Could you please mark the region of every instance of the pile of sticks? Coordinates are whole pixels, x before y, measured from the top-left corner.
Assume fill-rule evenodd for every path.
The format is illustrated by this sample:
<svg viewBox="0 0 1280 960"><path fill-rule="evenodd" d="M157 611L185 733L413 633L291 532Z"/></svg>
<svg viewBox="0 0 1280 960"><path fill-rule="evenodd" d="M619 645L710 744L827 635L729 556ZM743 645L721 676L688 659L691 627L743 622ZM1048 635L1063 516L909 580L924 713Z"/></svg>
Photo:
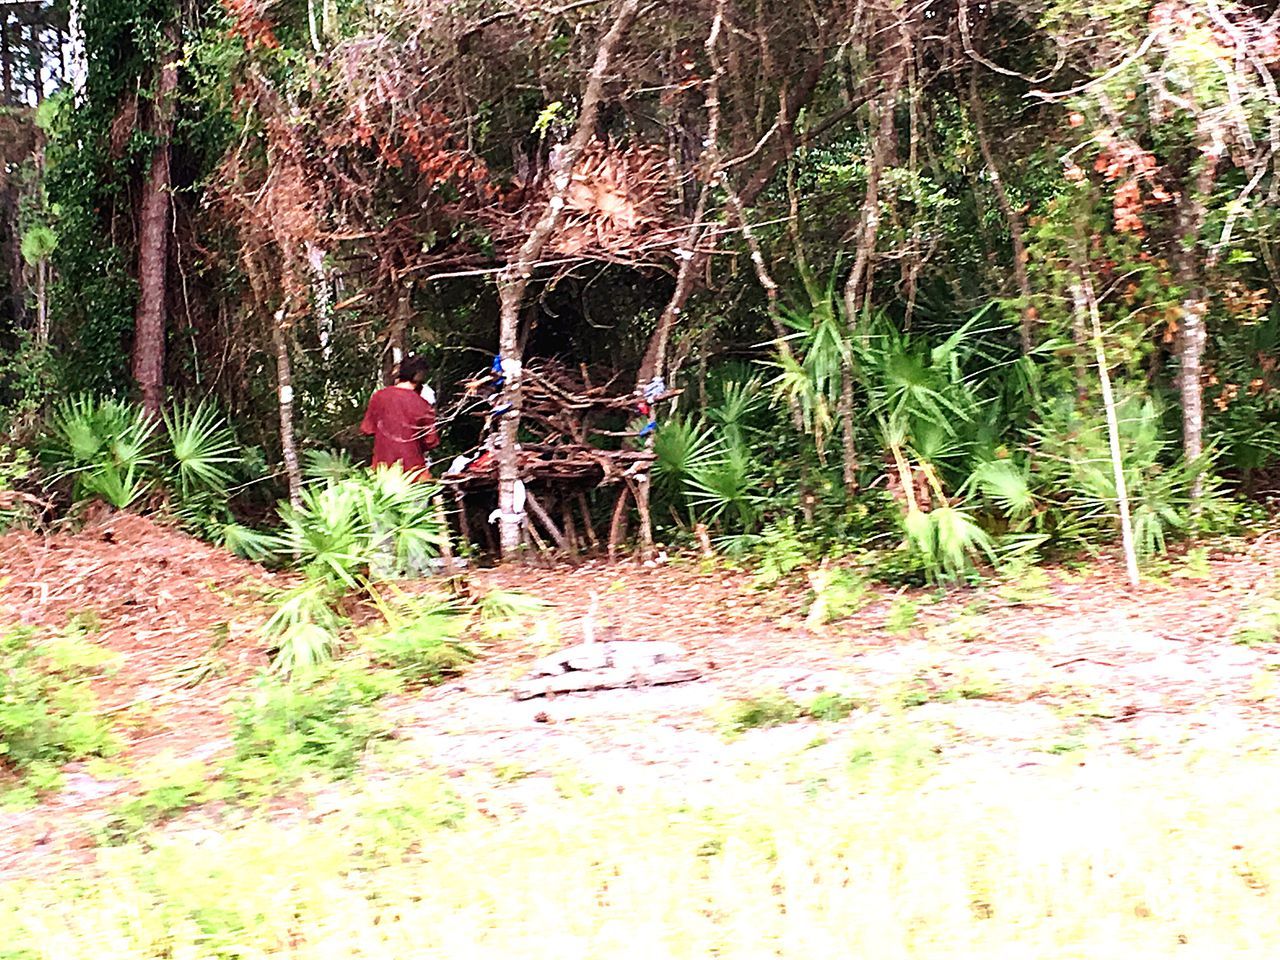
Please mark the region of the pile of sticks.
<svg viewBox="0 0 1280 960"><path fill-rule="evenodd" d="M521 372L521 420L524 431L534 437L520 442L520 476L525 486L528 534L534 548L551 549L543 533L555 547L571 557L599 547L586 491L616 485L617 489L607 544L612 557L626 534L627 504L632 501L640 508L642 524L647 524L647 497L638 487L646 484L655 456L645 443L646 427L652 430L652 409L657 403L676 397L680 391L666 391L648 398L619 388L620 374L594 371L582 364L576 369L554 360L532 360ZM497 488L498 460L486 440L479 455L457 472L446 473L440 481L453 492L467 539L465 496ZM480 408L479 415L486 417L483 436L495 438L502 409L501 374L490 369L468 379L457 409ZM572 514L576 509L580 517L582 536ZM559 523L551 518L558 505Z"/></svg>

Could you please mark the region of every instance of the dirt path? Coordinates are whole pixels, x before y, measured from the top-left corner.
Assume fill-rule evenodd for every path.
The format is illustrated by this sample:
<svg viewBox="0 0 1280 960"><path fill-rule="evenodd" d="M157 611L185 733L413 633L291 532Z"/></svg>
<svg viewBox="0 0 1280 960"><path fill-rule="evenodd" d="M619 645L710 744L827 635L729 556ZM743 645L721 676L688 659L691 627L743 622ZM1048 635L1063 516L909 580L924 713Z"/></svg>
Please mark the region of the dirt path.
<svg viewBox="0 0 1280 960"><path fill-rule="evenodd" d="M548 608L514 635L488 643L479 661L457 682L387 703L401 746L428 768L441 769L532 800L567 777L612 789L663 786L684 793L721 790L745 767L785 766L804 753L806 768L847 762L851 738L898 723L929 732L945 760L973 759L1013 769L1052 761L1063 754L1119 751L1140 756L1209 748L1239 750L1271 738L1278 724L1280 645L1241 646L1233 641L1241 617L1273 592L1280 569L1280 544L1261 541L1242 554L1213 556L1195 576L1187 564L1130 592L1115 565L1102 561L1077 572L1057 568L1042 581L942 592L877 588L857 614L816 633L803 627L804 586L755 590L745 575L687 560L654 568L590 563L574 569L477 571L469 577L471 590L517 589L548 601ZM207 758L228 747L226 703L267 660L256 634L269 573L137 517L120 519L77 535L45 539L22 533L0 538L0 620L61 628L75 616L91 626L90 638L121 655L119 668L98 690L104 708L120 715L128 763L164 751ZM596 632L601 639L657 639L680 643L704 672L701 680L674 686L600 692L515 702L508 688L536 656L580 639L593 594L597 597ZM0 812L0 868L75 843L73 827L128 788L128 781L97 781L81 765L70 768L67 789L29 812ZM842 724L792 723L728 738L722 729L727 704L763 693L783 693L804 704L822 690L839 690L862 706ZM181 668L202 657L219 669L196 687L183 688Z"/></svg>
<svg viewBox="0 0 1280 960"><path fill-rule="evenodd" d="M705 668L702 680L673 687L577 694L518 703L505 690L530 655L516 643L491 652L466 678L396 708L399 725L427 762L458 770L484 766L550 775L566 769L618 788L670 778L685 785L712 783L737 763L778 761L804 748L825 725L797 723L727 739L717 719L734 700L780 691L801 703L832 688L866 705L841 727L876 726L895 711L939 732L951 757L980 755L1008 767L1022 767L1074 750L1119 750L1140 755L1223 747L1242 749L1254 739L1267 739L1280 723L1273 681L1280 666L1280 646L1241 646L1233 640L1241 615L1269 593L1280 566L1280 547L1262 544L1248 554L1217 557L1200 576L1176 575L1129 592L1116 566L1102 562L1077 575L1059 571L1035 589L984 589L937 593L881 590L858 614L817 634L796 625L805 599L797 590L756 592L743 575L703 574L694 566L651 571L629 566L593 566L545 575L501 571L477 575L478 581L546 596L569 642L578 639L591 592L597 593L606 636L677 641ZM894 605L916 604L917 624L896 633L885 628Z"/></svg>

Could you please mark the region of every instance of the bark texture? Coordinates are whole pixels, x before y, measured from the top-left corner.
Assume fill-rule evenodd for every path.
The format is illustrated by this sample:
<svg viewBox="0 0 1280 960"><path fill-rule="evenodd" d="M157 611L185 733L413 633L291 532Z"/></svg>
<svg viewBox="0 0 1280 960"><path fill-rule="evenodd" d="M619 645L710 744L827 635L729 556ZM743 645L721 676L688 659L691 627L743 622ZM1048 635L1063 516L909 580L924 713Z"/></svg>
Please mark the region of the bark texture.
<svg viewBox="0 0 1280 960"><path fill-rule="evenodd" d="M300 504L302 478L293 425L293 401L294 395L285 316L286 310L282 308L273 316L272 337L276 360L278 409L282 455L288 484L290 503L296 507Z"/></svg>
<svg viewBox="0 0 1280 960"><path fill-rule="evenodd" d="M1215 181L1219 159L1217 146L1207 133L1202 139L1200 166L1193 190L1186 196L1180 208L1178 270L1184 296L1178 346L1180 363L1178 379L1183 425L1183 455L1188 463L1196 461L1203 453L1203 418L1202 361L1206 340L1205 316L1208 307L1202 258L1198 243L1207 215L1207 203ZM1202 473L1197 469L1194 475L1191 493L1193 505L1197 510L1203 487Z"/></svg>
<svg viewBox="0 0 1280 960"><path fill-rule="evenodd" d="M176 25L166 27L167 51L160 68L153 107L152 133L156 141L147 177L144 183L140 208L138 269L139 299L136 313L132 365L133 376L139 388L144 411L155 416L163 406L166 326L166 306L170 202L170 139L173 125L174 99L178 81L179 43Z"/></svg>

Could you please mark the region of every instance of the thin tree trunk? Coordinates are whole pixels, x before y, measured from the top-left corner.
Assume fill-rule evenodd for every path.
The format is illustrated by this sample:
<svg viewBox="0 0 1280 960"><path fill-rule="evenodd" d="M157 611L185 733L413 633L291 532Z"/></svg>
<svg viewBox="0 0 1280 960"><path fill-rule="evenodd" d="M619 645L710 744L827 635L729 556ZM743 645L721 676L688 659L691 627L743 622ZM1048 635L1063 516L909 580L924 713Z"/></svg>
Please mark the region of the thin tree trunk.
<svg viewBox="0 0 1280 960"><path fill-rule="evenodd" d="M878 230L880 199L880 181L887 151L894 137L894 110L905 68L905 59L898 59L878 104L873 101L873 137L868 165L867 181L857 235L857 246L854 263L846 280L843 293L847 322L852 330L857 326L864 298L869 295L872 284L872 263ZM854 423L852 352L848 350L842 362L842 382L837 411L841 421L842 443L842 478L846 494L856 494L859 465L856 447L856 427ZM894 55L891 49L886 56Z"/></svg>
<svg viewBox="0 0 1280 960"><path fill-rule="evenodd" d="M1074 305L1082 326L1086 315L1090 326L1108 431L1108 436L1117 501L1120 528L1127 575L1132 586L1139 586L1139 577L1124 467L1123 455L1120 443L1118 421L1108 366L1106 361L1101 324L1097 302L1090 279L1082 272L1079 279L1072 285Z"/></svg>
<svg viewBox="0 0 1280 960"><path fill-rule="evenodd" d="M0 9L0 104L11 105L13 101L12 90L12 56L10 46L9 16L8 8Z"/></svg>
<svg viewBox="0 0 1280 960"><path fill-rule="evenodd" d="M633 493L639 516L639 538L640 542L639 557L640 561L648 561L654 558L654 545L652 521L650 508L651 490L650 477L648 473L638 473L635 478Z"/></svg>
<svg viewBox="0 0 1280 960"><path fill-rule="evenodd" d="M165 336L166 332L166 281L168 254L170 199L170 139L173 121L174 96L178 80L179 40L176 23L165 28L167 50L160 71L155 98L152 133L156 140L148 176L143 186L140 215L138 273L140 293L136 315L133 357L133 376L141 391L143 408L150 415L158 415L164 399Z"/></svg>
<svg viewBox="0 0 1280 960"><path fill-rule="evenodd" d="M6 228L9 234L8 250L9 254L7 268L10 280L9 298L12 309L12 316L18 328L25 328L28 319L25 287L26 273L26 265L21 250L19 223L19 212L22 201L21 192L11 186L4 198L4 213L7 219Z"/></svg>
<svg viewBox="0 0 1280 960"><path fill-rule="evenodd" d="M319 30L315 7L314 0L307 0L308 25L310 38L314 52L318 54L321 52L322 48L319 36Z"/></svg>
<svg viewBox="0 0 1280 960"><path fill-rule="evenodd" d="M558 548L566 554L571 556L572 550L566 535L555 522L532 491L526 490L526 507L541 524Z"/></svg>
<svg viewBox="0 0 1280 960"><path fill-rule="evenodd" d="M407 331L412 310L413 282L396 283L396 302L387 333L387 341L383 350L382 377L384 385L392 385L395 381L398 367L405 354Z"/></svg>
<svg viewBox="0 0 1280 960"><path fill-rule="evenodd" d="M795 180L795 163L788 163L786 182L789 204L789 212L787 225L792 244L794 262L796 270L812 305L816 307L822 302L824 294L816 279L806 253L799 225L799 195Z"/></svg>
<svg viewBox="0 0 1280 960"><path fill-rule="evenodd" d="M661 375L664 369L666 351L670 336L696 283L697 276L706 259L706 255L696 251L704 230L702 222L706 214L709 190L704 187L700 194L691 224L687 230L678 255L680 259L675 287L661 315L647 345L637 376L637 383L642 385Z"/></svg>
<svg viewBox="0 0 1280 960"><path fill-rule="evenodd" d="M1203 429L1202 360L1206 338L1204 318L1207 306L1202 295L1189 295L1183 304L1180 351L1179 389L1183 418L1183 438L1184 458L1189 464L1200 457L1203 451ZM1202 492L1202 479L1197 468L1191 492L1192 500L1198 500Z"/></svg>
<svg viewBox="0 0 1280 960"><path fill-rule="evenodd" d="M885 90L878 103L873 103L874 134L868 163L867 180L857 233L857 244L854 263L844 285L844 301L849 324L854 324L860 312L864 294L870 290L873 270L871 263L874 254L879 225L880 185L887 150L894 137L894 110L904 71L904 64L901 60L893 69Z"/></svg>
<svg viewBox="0 0 1280 960"><path fill-rule="evenodd" d="M712 251L698 246L702 234L701 223L706 215L706 203L701 201L682 243L676 287L648 342L637 379L642 384L661 374L664 368L666 347L688 299L694 291L697 278L707 264ZM738 193L740 202L745 206L750 206L769 183L778 166L790 157L796 146L793 130L795 119L812 94L822 74L826 59L816 56L791 93L785 99L776 122L778 132L773 138L773 145L759 166ZM815 43L819 50L825 49L825 37L819 37Z"/></svg>
<svg viewBox="0 0 1280 960"><path fill-rule="evenodd" d="M1014 256L1014 274L1021 301L1020 341L1024 355L1030 352L1033 347L1035 315L1027 268L1027 254L1021 215L1012 205L990 147L976 81L976 69L971 72L969 95L975 133L979 148L992 183L997 203L1004 217L1009 230Z"/></svg>
<svg viewBox="0 0 1280 960"><path fill-rule="evenodd" d="M850 362L846 359L842 362L841 381L841 390L837 405L837 413L841 421L842 461L842 482L847 495L854 495L859 488L858 477L860 466L857 450L854 412L853 373Z"/></svg>
<svg viewBox="0 0 1280 960"><path fill-rule="evenodd" d="M288 486L290 503L299 506L302 481L293 425L293 401L294 395L287 332L285 327L286 307L281 307L274 315L272 325L272 337L276 358L277 390L281 447Z"/></svg>
<svg viewBox="0 0 1280 960"><path fill-rule="evenodd" d="M322 358L327 363L332 357L333 305L332 289L328 271L324 262L324 251L314 243L309 242L305 243L305 255L311 274L312 300Z"/></svg>
<svg viewBox="0 0 1280 960"><path fill-rule="evenodd" d="M599 540L595 531L591 509L585 494L580 489L576 494L576 499L580 509L582 517L584 535L591 552L598 552L600 545Z"/></svg>
<svg viewBox="0 0 1280 960"><path fill-rule="evenodd" d="M630 485L625 483L619 484L619 493L613 509L608 538L607 553L609 561L613 562L616 558L619 547L625 537L627 522L627 502L633 494Z"/></svg>
<svg viewBox="0 0 1280 960"><path fill-rule="evenodd" d="M675 287L651 337L637 375L637 390L663 373L670 335L694 287L695 279L705 259L696 253L705 230L704 225L712 184L723 179L719 149L720 106L719 81L724 72L716 50L721 30L726 0L719 0L704 47L713 68L705 90L705 110L707 117L707 131L701 158L706 160L705 182L699 193L693 216L677 254L680 258Z"/></svg>
<svg viewBox="0 0 1280 960"><path fill-rule="evenodd" d="M36 345L38 350L42 350L47 346L49 338L49 325L47 303L47 289L48 261L47 257L41 257L36 265L35 295L36 303Z"/></svg>
<svg viewBox="0 0 1280 960"><path fill-rule="evenodd" d="M517 445L521 407L521 361L519 318L527 286L544 248L557 226L576 161L593 136L605 79L613 53L637 14L640 0L622 0L611 27L601 41L585 88L576 130L569 142L557 151L551 165L552 191L546 209L513 260L503 270L498 279L500 306L499 356L505 364L502 402L505 409L500 424L498 503L501 552L504 559L510 559L518 552L522 517L515 510L515 485L520 476Z"/></svg>
<svg viewBox="0 0 1280 960"><path fill-rule="evenodd" d="M40 23L32 22L29 26L29 52L34 96L36 105L38 106L45 100L45 88L43 72L43 54L40 41Z"/></svg>
<svg viewBox="0 0 1280 960"><path fill-rule="evenodd" d="M1184 200L1179 218L1178 272L1184 295L1180 328L1179 349L1180 366L1178 379L1183 425L1183 458L1194 470L1191 491L1192 509L1198 512L1203 491L1203 477L1198 461L1203 451L1203 422L1202 361L1206 340L1205 316L1208 306L1197 243L1207 217L1207 202L1216 177L1218 158L1211 135L1202 131L1200 142L1201 167L1193 189Z"/></svg>
<svg viewBox="0 0 1280 960"><path fill-rule="evenodd" d="M569 500L567 495L560 498L561 515L561 523L570 551L571 556L576 562L581 548Z"/></svg>

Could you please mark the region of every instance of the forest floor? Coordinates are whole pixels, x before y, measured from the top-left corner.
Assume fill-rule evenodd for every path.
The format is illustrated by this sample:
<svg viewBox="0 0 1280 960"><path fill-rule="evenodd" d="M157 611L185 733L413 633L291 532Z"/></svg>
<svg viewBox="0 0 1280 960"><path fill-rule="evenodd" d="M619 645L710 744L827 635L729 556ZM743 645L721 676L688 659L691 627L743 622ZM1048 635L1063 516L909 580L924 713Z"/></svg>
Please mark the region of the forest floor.
<svg viewBox="0 0 1280 960"><path fill-rule="evenodd" d="M816 631L804 625L808 590L802 581L758 590L749 575L718 562L681 558L656 566L589 562L575 568L477 570L467 575L468 590L516 589L547 601L545 612L507 635L481 642L479 659L458 680L385 703L401 756L466 782L481 802L495 791L520 805L535 804L572 776L613 790L664 789L677 796L716 795L745 768L784 768L801 756L806 778L845 761L852 742L910 723L942 765L974 763L989 773L1208 751L1243 754L1274 740L1280 721L1280 644L1237 642L1251 625L1274 635L1280 575L1280 542L1264 539L1170 561L1132 590L1109 560L1031 570L1019 580L952 591L874 587L855 614ZM119 655L116 665L95 687L102 709L112 717L123 740L123 769L157 755L208 760L230 751L229 703L267 663L257 632L264 617L264 595L280 577L148 520L121 515L74 534L11 533L0 539L0 624L26 623L56 629L78 625L93 642ZM702 670L701 679L669 686L563 695L516 702L509 689L537 656L580 639L594 594L598 638L673 640ZM132 788L128 774L100 775L91 764L72 764L61 789L30 809L0 810L0 870L40 869L59 857L91 857L93 818ZM806 720L771 724L750 712L788 698L801 706L830 690L848 696L860 707L837 724Z"/></svg>

